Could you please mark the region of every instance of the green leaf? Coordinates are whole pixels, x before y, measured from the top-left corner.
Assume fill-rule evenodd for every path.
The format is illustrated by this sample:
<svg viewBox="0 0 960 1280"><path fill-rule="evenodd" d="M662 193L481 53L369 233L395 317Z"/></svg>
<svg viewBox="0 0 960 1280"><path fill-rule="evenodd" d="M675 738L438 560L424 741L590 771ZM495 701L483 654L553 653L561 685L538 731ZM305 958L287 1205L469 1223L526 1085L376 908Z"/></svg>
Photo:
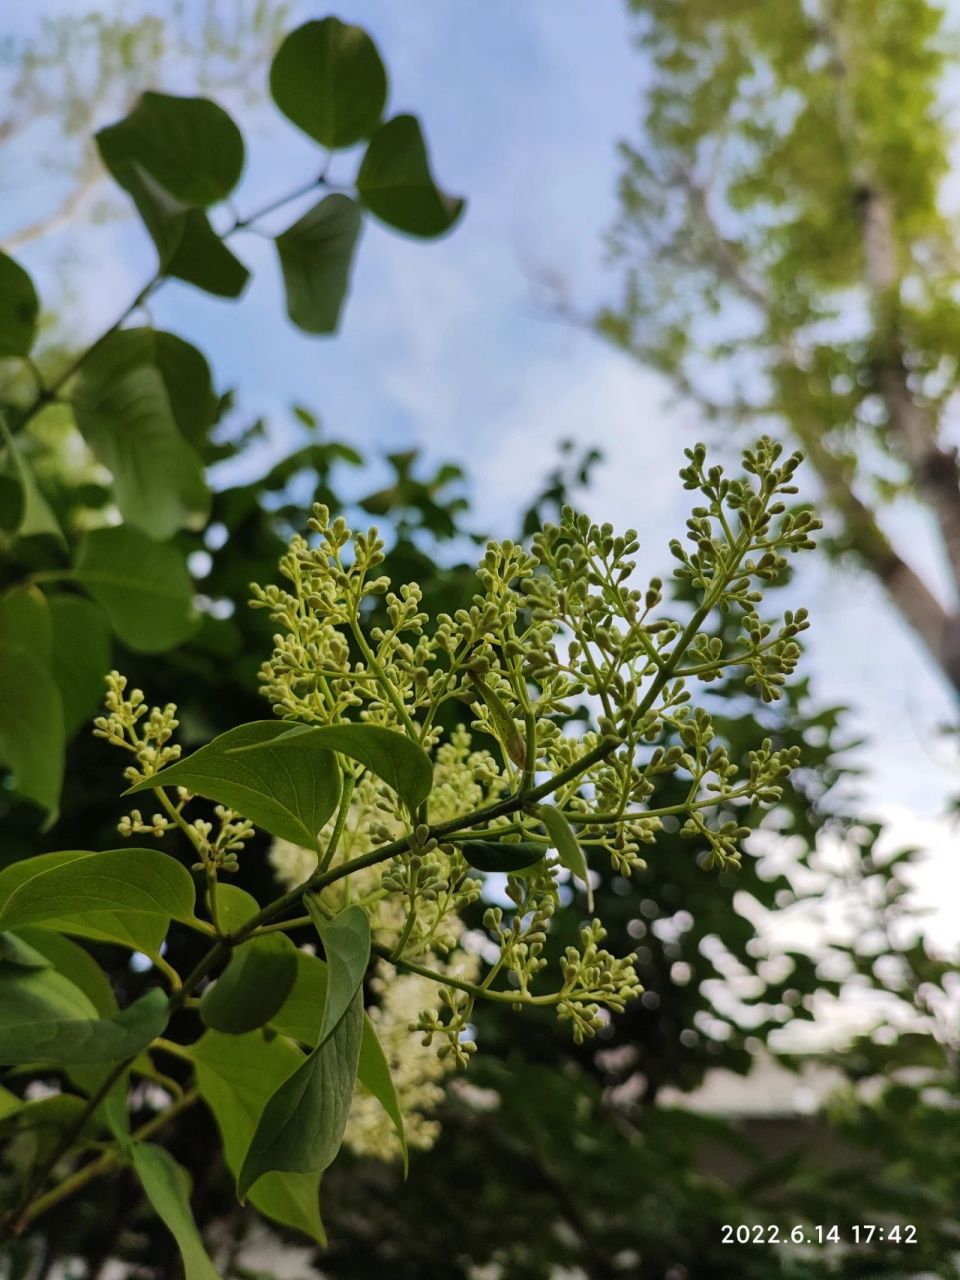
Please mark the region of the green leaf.
<svg viewBox="0 0 960 1280"><path fill-rule="evenodd" d="M63 776L65 739L61 696L48 667L42 659L19 644L0 642L0 758L12 769L16 789L22 796L52 813L57 809Z"/></svg>
<svg viewBox="0 0 960 1280"><path fill-rule="evenodd" d="M471 840L457 843L457 847L469 865L483 871L513 874L528 870L542 860L547 851L544 846L529 841L510 843L491 840Z"/></svg>
<svg viewBox="0 0 960 1280"><path fill-rule="evenodd" d="M68 1092L57 1095L19 1103L17 1109L0 1109L0 1138L6 1142L18 1139L18 1146L26 1138L30 1138L32 1147L24 1163L29 1171L42 1165L59 1147L67 1132L80 1125L72 1144L84 1143L98 1136L100 1119L93 1116L83 1119L86 1106L86 1100Z"/></svg>
<svg viewBox="0 0 960 1280"><path fill-rule="evenodd" d="M0 595L0 643L21 647L29 651L47 666L52 663L53 641L53 625L47 601L38 587L31 585L20 585Z"/></svg>
<svg viewBox="0 0 960 1280"><path fill-rule="evenodd" d="M241 926L259 911L260 907L253 895L233 884L221 882L218 887L218 906L221 923L225 931L232 932Z"/></svg>
<svg viewBox="0 0 960 1280"><path fill-rule="evenodd" d="M193 586L181 553L173 545L157 543L138 530L125 526L93 530L84 537L77 556L75 578L104 609L115 632L125 645L136 652L149 653L163 652L182 643L194 633L200 621L193 610Z"/></svg>
<svg viewBox="0 0 960 1280"><path fill-rule="evenodd" d="M363 1023L363 991L358 987L346 1012L331 1032L286 1081L269 1098L252 1139L237 1180L237 1195L242 1200L250 1188L265 1174L273 1172L320 1174L333 1161L340 1147L350 1108L356 1076Z"/></svg>
<svg viewBox="0 0 960 1280"><path fill-rule="evenodd" d="M102 378L96 367L84 368L75 386L72 399L77 426L96 458L113 474L115 500L125 520L160 541L169 538L181 528L202 529L210 512L210 495L205 482L201 460L179 432L161 373L152 365L141 365L117 376Z"/></svg>
<svg viewBox="0 0 960 1280"><path fill-rule="evenodd" d="M36 856L17 862L0 872L0 930L32 924L87 938L117 943L156 957L171 919L192 920L195 894L192 878L183 866L159 850L127 848L103 852L67 851Z"/></svg>
<svg viewBox="0 0 960 1280"><path fill-rule="evenodd" d="M175 246L165 260L161 257L164 274L183 280L215 296L229 298L240 297L251 274L213 229L206 215L198 209L190 209L176 216L173 226L176 236Z"/></svg>
<svg viewBox="0 0 960 1280"><path fill-rule="evenodd" d="M0 435L10 458L15 475L0 477L6 483L17 488L16 509L5 518L4 527L21 537L48 534L62 543L66 542L56 517L39 488L30 466L17 446L10 432L4 416L0 411Z"/></svg>
<svg viewBox="0 0 960 1280"><path fill-rule="evenodd" d="M146 93L132 115L100 132L96 137L102 160L116 181L128 192L157 248L160 274L180 278L218 296L235 297L241 293L250 274L215 233L202 206L224 199L236 183L243 166L243 138L227 114L208 100L173 97Z"/></svg>
<svg viewBox="0 0 960 1280"><path fill-rule="evenodd" d="M323 945L327 963L327 988L319 1039L321 1044L332 1032L346 1012L356 992L361 989L369 963L371 942L369 922L366 912L358 906L347 907L329 921L321 912L316 897L307 894L304 900Z"/></svg>
<svg viewBox="0 0 960 1280"><path fill-rule="evenodd" d="M0 1064L13 1065L37 1062L71 1067L91 1063L113 1063L135 1055L165 1028L169 1014L167 997L158 989L152 990L112 1017L100 1019L93 1004L70 979L52 970L0 970Z"/></svg>
<svg viewBox="0 0 960 1280"><path fill-rule="evenodd" d="M199 1013L205 1025L215 1030L235 1035L255 1030L270 1020L280 1009L293 986L297 975L296 948L281 931L251 939L235 948L224 973L207 988L200 1002Z"/></svg>
<svg viewBox="0 0 960 1280"><path fill-rule="evenodd" d="M373 41L361 27L345 24L333 16L309 22L289 34L282 43L271 66L270 87L274 101L287 118L323 146L332 149L349 146L369 136L380 121L386 100L387 82L385 69Z"/></svg>
<svg viewBox="0 0 960 1280"><path fill-rule="evenodd" d="M166 1150L154 1144L135 1143L132 1150L134 1169L154 1210L174 1237L183 1259L185 1280L219 1280L218 1274L205 1249L190 1208L191 1185L189 1175Z"/></svg>
<svg viewBox="0 0 960 1280"><path fill-rule="evenodd" d="M66 936L46 928L29 926L18 928L15 935L7 933L6 938L16 937L37 953L81 990L93 1005L100 1017L108 1017L117 1012L117 1003L110 983L103 969L83 948Z"/></svg>
<svg viewBox="0 0 960 1280"><path fill-rule="evenodd" d="M234 1177L238 1174L267 1100L304 1060L301 1053L280 1037L268 1041L259 1033L228 1037L209 1030L190 1049L196 1065L196 1079L201 1096L213 1113L223 1142L225 1160ZM261 1176L248 1197L260 1212L278 1222L296 1228L323 1245L326 1240L318 1208L319 1173L270 1173Z"/></svg>
<svg viewBox="0 0 960 1280"><path fill-rule="evenodd" d="M430 171L428 154L419 122L413 115L399 115L382 125L373 135L362 160L356 181L356 188L366 206L381 220L402 231L421 237L437 236L449 230L457 220L464 206L463 199L446 195L436 185Z"/></svg>
<svg viewBox="0 0 960 1280"><path fill-rule="evenodd" d="M363 764L390 786L414 812L430 792L433 780L432 763L421 747L403 734L380 726L367 724L350 725L298 726L273 745L283 757L298 753L307 747L339 752ZM236 748L236 756L246 755L251 763L257 761L263 748L253 747Z"/></svg>
<svg viewBox="0 0 960 1280"><path fill-rule="evenodd" d="M52 962L18 935L10 932L2 932L0 936L0 970L5 969L22 970L52 968Z"/></svg>
<svg viewBox="0 0 960 1280"><path fill-rule="evenodd" d="M321 917L311 899L307 902L327 955L327 985L318 1045L292 1076L281 1085L266 1104L237 1180L239 1198L265 1173L276 1171L292 1173L321 1173L337 1155L347 1120L356 1078L363 1027L363 983L370 955L370 932L366 912L352 905L329 921Z"/></svg>
<svg viewBox="0 0 960 1280"><path fill-rule="evenodd" d="M190 206L204 207L225 199L239 180L244 165L244 143L240 131L227 113L211 100L145 92L132 112L120 121L99 131L96 140L103 160L111 174L124 186L123 173L127 165L140 165L176 200Z"/></svg>
<svg viewBox="0 0 960 1280"><path fill-rule="evenodd" d="M101 608L80 595L60 594L47 598L53 628L52 645L52 674L62 697L65 735L67 740L92 717L102 701L105 676L111 667L112 654L109 624Z"/></svg>
<svg viewBox="0 0 960 1280"><path fill-rule="evenodd" d="M593 892L588 868L585 857L574 832L568 820L561 810L549 804L539 805L539 815L544 824L557 852L561 865L566 868L584 884L587 896L588 910L592 912L594 908Z"/></svg>
<svg viewBox="0 0 960 1280"><path fill-rule="evenodd" d="M0 358L11 356L25 356L29 354L36 336L39 302L33 283L28 273L12 258L0 250Z"/></svg>
<svg viewBox="0 0 960 1280"><path fill-rule="evenodd" d="M358 1066L358 1080L381 1104L393 1123L399 1139L405 1176L409 1167L409 1157L402 1111L387 1059L370 1017L365 1013Z"/></svg>
<svg viewBox="0 0 960 1280"><path fill-rule="evenodd" d="M287 311L292 322L308 333L328 334L336 331L349 284L353 255L362 223L362 215L356 202L346 195L335 193L327 197L275 239L285 286Z"/></svg>
<svg viewBox="0 0 960 1280"><path fill-rule="evenodd" d="M510 759L521 770L526 764L526 749L524 741L514 718L497 692L480 677L471 673L471 684L476 690L487 709L496 735Z"/></svg>
<svg viewBox="0 0 960 1280"><path fill-rule="evenodd" d="M128 790L128 795L157 786L183 786L205 797L232 807L262 829L296 844L319 851L319 832L336 808L340 794L340 777L335 758L322 743L301 743L299 752L280 752L277 748L284 738L296 732L298 727L282 721L262 721L244 725L223 734L185 759L170 766L151 779Z"/></svg>
<svg viewBox="0 0 960 1280"><path fill-rule="evenodd" d="M271 1028L280 1034L294 1039L313 1049L319 1043L327 990L327 966L322 960L305 952L297 950L297 974L293 985L283 1005L270 1021Z"/></svg>

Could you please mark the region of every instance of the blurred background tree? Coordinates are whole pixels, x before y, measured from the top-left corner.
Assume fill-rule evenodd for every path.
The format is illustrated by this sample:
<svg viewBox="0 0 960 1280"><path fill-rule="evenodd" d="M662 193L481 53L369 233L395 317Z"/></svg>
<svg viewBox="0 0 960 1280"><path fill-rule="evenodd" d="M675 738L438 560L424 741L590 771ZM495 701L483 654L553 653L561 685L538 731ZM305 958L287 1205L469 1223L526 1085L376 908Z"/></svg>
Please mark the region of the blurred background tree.
<svg viewBox="0 0 960 1280"><path fill-rule="evenodd" d="M637 948L647 995L593 1045L575 1049L533 1019L499 1011L485 1018L477 1063L446 1092L436 1146L414 1156L408 1183L394 1164L359 1155L332 1170L322 1189L331 1246L300 1261L322 1275L536 1279L575 1274L648 1280L957 1274L960 1143L951 966L924 945L907 890L914 851L880 852L881 828L861 818L844 716L806 687L772 711L735 686L714 700L733 757L741 757L759 719L777 745L801 745L805 764L778 810L755 835L739 876L705 877L686 842L667 832L637 886L604 872L596 889L619 949ZM629 152L619 244L629 276L622 306L602 316L601 327L716 413L789 425L809 453L835 516L834 549L853 552L880 576L954 684L948 637L951 612L881 529L884 501L934 501L930 463L950 453L935 432L946 414L951 321L946 222L933 213L945 146L934 103L942 50L928 4L895 36L895 6L848 6L817 21L800 2L777 11L750 4L635 7L657 66L642 147ZM190 570L203 624L182 644L146 655L115 639L111 660L155 701L179 700L186 746L262 713L255 672L271 641L264 615L245 608L249 580L271 581L279 554L313 500L387 524L390 574L422 583L431 608L455 609L474 589L462 548L485 533L466 503L470 477L405 453L390 456L388 484L364 480L370 462L343 428L300 405L287 434L294 446L245 483L214 483L208 521L170 540ZM66 133L75 94L77 155L92 126L129 110L138 91L172 66L204 91L231 86L232 68L266 67L284 21L280 6L239 6L235 39L180 5L149 21L55 27L9 56L44 88L15 98L10 119L42 116ZM168 1235L144 1213L131 1181L97 1184L7 1253L9 1276L42 1276L71 1256L84 1276L99 1276L111 1261L172 1277L177 1267ZM3 863L39 849L116 844L116 763L81 725L87 705L73 724L57 826L40 835L37 809L3 793ZM55 425L35 418L16 438L71 545L87 525L116 518L113 483L82 448L69 411ZM249 1221L229 1210L227 1170L208 1159L204 1115L193 1112L171 1131L170 1147L194 1175L198 1216L216 1216L223 1275L282 1269L281 1253L303 1246L292 1232L251 1238ZM772 1056L835 1086L826 1112L746 1121L698 1113L683 1102L718 1067L746 1077L762 1090ZM722 1244L722 1223L849 1223L915 1222L918 1245L872 1244L853 1253ZM526 534L590 482L593 439L571 446L517 520ZM219 396L220 419L200 446L205 470L257 451L269 431ZM873 1028L856 1043L796 1035L842 996L877 1002ZM19 534L0 561L8 588L58 554L43 534ZM63 177L76 199L22 228L21 238L83 213L101 170L92 163ZM99 53L105 98L60 81L81 31ZM878 219L895 241L896 281L872 281L865 248L869 221ZM36 355L45 375L67 367L76 353L60 334ZM10 1179L37 1157L36 1135L21 1134L8 1150ZM21 370L7 366L6 403L16 416L25 396ZM925 461L907 450L916 413L935 449ZM142 978L115 954L115 983L134 993ZM244 861L250 887L273 874L266 857ZM824 52L840 30L854 43L842 65ZM845 929L796 928L819 912ZM942 289L918 264L937 262ZM848 150L853 120L864 157ZM585 906L579 899L566 924L573 931ZM740 275L759 292L743 299Z"/></svg>
<svg viewBox="0 0 960 1280"><path fill-rule="evenodd" d="M955 64L943 6L930 0L790 0L778 5L630 0L646 82L638 139L623 143L620 212L609 243L623 283L618 301L598 315L599 331L663 374L711 420L788 431L807 453L832 518L833 551L851 556L879 580L953 689L960 689L960 471L950 433L960 375L957 219L951 212L949 119L943 96L946 70ZM908 537L890 531L889 507L896 502L921 506L936 533L945 573L936 577L916 562Z"/></svg>

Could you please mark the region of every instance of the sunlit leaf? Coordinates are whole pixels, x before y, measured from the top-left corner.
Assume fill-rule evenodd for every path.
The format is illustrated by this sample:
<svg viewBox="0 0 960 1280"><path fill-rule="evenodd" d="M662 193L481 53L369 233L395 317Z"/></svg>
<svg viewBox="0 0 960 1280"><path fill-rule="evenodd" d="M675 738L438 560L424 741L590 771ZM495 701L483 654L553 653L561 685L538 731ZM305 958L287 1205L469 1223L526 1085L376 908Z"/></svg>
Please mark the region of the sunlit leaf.
<svg viewBox="0 0 960 1280"><path fill-rule="evenodd" d="M413 812L431 791L433 772L430 759L419 745L402 733L371 724L350 724L345 725L297 726L270 745L274 754L284 757L300 753L306 748L339 752L363 764L390 786L407 804ZM246 757L249 764L258 763L265 752L264 747L235 748L234 757Z"/></svg>
<svg viewBox="0 0 960 1280"><path fill-rule="evenodd" d="M234 808L262 829L301 846L318 850L320 831L336 807L340 793L340 778L335 759L322 743L303 741L296 752L281 752L278 748L283 739L297 731L297 726L282 721L265 721L246 724L221 735L185 759L167 767L147 783L130 788L130 795L157 785L184 786L196 793Z"/></svg>
<svg viewBox="0 0 960 1280"><path fill-rule="evenodd" d="M182 555L174 546L156 542L137 530L126 526L96 529L85 535L77 555L75 578L104 609L116 634L129 648L142 653L162 652L182 643L195 632L199 620L193 609L193 586Z"/></svg>

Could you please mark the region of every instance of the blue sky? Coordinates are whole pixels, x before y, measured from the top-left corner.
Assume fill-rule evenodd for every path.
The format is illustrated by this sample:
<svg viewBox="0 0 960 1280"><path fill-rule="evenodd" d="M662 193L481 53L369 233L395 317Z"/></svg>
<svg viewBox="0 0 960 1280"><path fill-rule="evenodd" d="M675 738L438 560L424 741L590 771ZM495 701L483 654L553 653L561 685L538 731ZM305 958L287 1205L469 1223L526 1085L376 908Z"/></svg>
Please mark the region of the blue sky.
<svg viewBox="0 0 960 1280"><path fill-rule="evenodd" d="M620 0L451 0L402 4L392 0L342 0L337 14L369 28L391 72L390 111L412 110L422 117L439 182L469 200L466 215L452 236L434 244L407 240L368 221L341 332L334 340L309 339L287 324L271 243L248 234L235 244L255 276L242 301L226 305L181 285L167 286L151 309L153 320L195 341L210 357L220 387L237 386L244 419L267 413L273 422L272 453L288 444L283 407L296 400L317 408L329 433L376 452L418 446L430 457L466 465L477 526L508 534L522 505L553 465L562 436L601 446L607 456L586 502L592 513L642 532L644 571L669 569L666 543L682 526L688 503L675 477L684 446L706 433L689 409L672 404L661 382L578 327L555 320L538 302L537 279L546 273L561 280L570 299L585 309L616 287L603 270L602 234L615 213L616 140L630 133L639 105L641 70ZM893 820L899 841L921 838L937 850L922 884L926 900L943 902L944 873L956 878L953 834L935 817L955 782L951 753L931 730L952 711L945 692L917 646L871 580L807 556L796 594L813 609L814 625L807 664L820 699L854 705L851 729L869 740L862 754L866 800ZM94 335L153 269L152 248L132 220L78 230L78 224L25 246L19 256L54 298L66 249L77 297L69 318L79 335ZM225 98L248 136L248 164L235 204L245 213L302 182L317 169L317 151L268 105L253 109ZM13 149L0 159L0 184L17 181L18 207L0 210L0 236L56 199L56 180L38 166L30 148ZM39 16L89 10L76 0L37 0L4 20L26 30ZM896 517L922 565L937 570L925 522L906 511ZM163 11L165 0L142 4L103 0L101 13ZM345 154L334 159L332 177L351 177L357 158ZM174 70L158 88L189 92L189 77ZM294 21L326 13L322 6L295 4ZM291 208L269 225L279 231L298 213Z"/></svg>

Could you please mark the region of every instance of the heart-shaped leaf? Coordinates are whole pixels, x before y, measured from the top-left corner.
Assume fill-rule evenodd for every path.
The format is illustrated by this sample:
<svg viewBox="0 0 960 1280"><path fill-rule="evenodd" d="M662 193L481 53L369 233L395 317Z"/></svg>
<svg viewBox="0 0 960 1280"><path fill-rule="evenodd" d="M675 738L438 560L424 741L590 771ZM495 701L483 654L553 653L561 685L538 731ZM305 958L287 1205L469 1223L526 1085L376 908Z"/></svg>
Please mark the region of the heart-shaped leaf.
<svg viewBox="0 0 960 1280"><path fill-rule="evenodd" d="M117 181L124 186L128 168L134 164L143 169L174 199L188 206L203 207L226 199L239 179L244 165L244 145L241 133L228 114L214 102L204 99L147 92L142 95L133 111L122 120L99 131L96 141L105 165Z"/></svg>
<svg viewBox="0 0 960 1280"><path fill-rule="evenodd" d="M33 924L87 938L117 943L156 957L171 919L193 920L195 890L188 870L159 850L128 848L104 852L67 851L41 855L12 864L0 873L0 929Z"/></svg>
<svg viewBox="0 0 960 1280"><path fill-rule="evenodd" d="M152 778L131 788L126 794L133 794L157 786L180 786L233 808L265 831L304 847L320 851L319 833L337 806L341 787L339 771L331 751L315 740L301 741L297 752L280 750L283 740L298 733L298 726L284 721L262 721L244 725L223 734L185 759L166 768Z"/></svg>
<svg viewBox="0 0 960 1280"><path fill-rule="evenodd" d="M432 764L423 749L404 734L380 726L367 724L298 726L271 745L284 757L302 751L305 747L339 752L363 764L395 791L413 813L431 791L433 779ZM249 763L258 765L264 749L255 745L236 749L236 757L246 756Z"/></svg>
<svg viewBox="0 0 960 1280"><path fill-rule="evenodd" d="M271 66L270 87L274 101L287 118L323 146L332 149L349 146L370 135L380 121L386 99L387 82L385 69L373 41L360 27L343 23L334 16L309 22L290 33L282 43Z"/></svg>
<svg viewBox="0 0 960 1280"><path fill-rule="evenodd" d="M236 1035L255 1030L271 1019L280 1009L293 986L297 973L296 948L281 931L254 938L236 947L224 972L205 992L200 1002L199 1013L206 1026L225 1033Z"/></svg>

